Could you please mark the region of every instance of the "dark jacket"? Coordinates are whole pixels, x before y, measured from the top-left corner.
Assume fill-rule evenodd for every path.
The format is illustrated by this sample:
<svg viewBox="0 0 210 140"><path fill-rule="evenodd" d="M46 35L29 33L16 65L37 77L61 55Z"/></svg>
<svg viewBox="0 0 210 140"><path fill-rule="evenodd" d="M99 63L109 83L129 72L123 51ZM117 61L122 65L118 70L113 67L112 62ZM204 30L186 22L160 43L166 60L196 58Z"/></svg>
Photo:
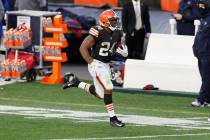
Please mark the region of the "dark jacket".
<svg viewBox="0 0 210 140"><path fill-rule="evenodd" d="M134 31L135 27L136 19L134 8L132 1L127 3L123 6L122 17L122 23L123 31L126 33L130 34ZM140 5L141 7L141 15L143 27L145 28L146 33L151 33L151 26L150 21L149 10L148 6L143 3L142 1Z"/></svg>
<svg viewBox="0 0 210 140"><path fill-rule="evenodd" d="M183 35L194 35L195 28L194 24L194 20L200 18L199 10L197 5L197 1L199 0L181 0L180 5L179 3L179 7L178 14L179 12L182 16L182 20L177 21L177 30L178 34Z"/></svg>
<svg viewBox="0 0 210 140"><path fill-rule="evenodd" d="M194 55L197 57L201 57L210 56L210 13L208 14L204 17L201 20L201 24L195 38L193 48Z"/></svg>
<svg viewBox="0 0 210 140"><path fill-rule="evenodd" d="M10 11L11 11L15 10L15 0L8 0Z"/></svg>
<svg viewBox="0 0 210 140"><path fill-rule="evenodd" d="M40 11L45 10L45 9L47 5L47 0L16 0L15 3L15 8L18 10L35 10Z"/></svg>

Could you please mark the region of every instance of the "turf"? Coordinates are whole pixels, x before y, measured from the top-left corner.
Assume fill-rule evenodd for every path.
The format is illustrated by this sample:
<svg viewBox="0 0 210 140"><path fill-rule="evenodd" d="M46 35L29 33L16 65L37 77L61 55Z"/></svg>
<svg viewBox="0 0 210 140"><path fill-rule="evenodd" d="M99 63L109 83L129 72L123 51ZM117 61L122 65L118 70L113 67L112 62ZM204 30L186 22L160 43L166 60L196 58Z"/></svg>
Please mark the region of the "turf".
<svg viewBox="0 0 210 140"><path fill-rule="evenodd" d="M208 140L210 135L209 130L199 129L178 129L174 127L166 126L144 125L137 126L129 124L124 128L114 128L109 126L108 117L105 121L97 122L86 122L76 121L75 119L57 118L32 118L18 115L6 114L0 114L0 140L20 140L59 139L57 140L66 139L110 139L141 139L180 140L187 140L191 139ZM37 82L33 83L18 83L9 85L1 86L2 90L0 90L0 105L6 105L24 107L46 108L79 111L85 111L101 113L106 113L103 101L98 99L79 89L75 88L63 90L61 85L42 85ZM194 100L194 96L175 96L171 95L163 96L164 94L156 94L138 91L130 91L129 93L121 92L119 90L113 93L113 98L115 106L115 112L120 114L129 115L138 115L159 117L172 118L200 118L206 121L209 114L209 108L195 108L190 106L191 101Z"/></svg>

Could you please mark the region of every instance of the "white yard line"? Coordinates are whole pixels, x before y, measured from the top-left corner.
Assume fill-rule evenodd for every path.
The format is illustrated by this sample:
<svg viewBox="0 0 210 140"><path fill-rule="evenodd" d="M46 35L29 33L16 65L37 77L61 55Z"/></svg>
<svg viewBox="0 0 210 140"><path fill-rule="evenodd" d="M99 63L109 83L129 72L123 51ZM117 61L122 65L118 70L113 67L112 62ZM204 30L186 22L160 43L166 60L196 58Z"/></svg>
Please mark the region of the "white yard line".
<svg viewBox="0 0 210 140"><path fill-rule="evenodd" d="M172 130L180 131L184 131L195 130L192 128L181 128L179 129L174 129Z"/></svg>
<svg viewBox="0 0 210 140"><path fill-rule="evenodd" d="M52 140L107 140L122 139L141 139L150 138L154 138L169 137L180 137L195 136L205 136L210 135L210 133L198 133L196 134L178 134L174 135L176 134L168 135L155 135L141 136L125 137L114 137L98 138L77 138L61 139L49 139Z"/></svg>
<svg viewBox="0 0 210 140"><path fill-rule="evenodd" d="M0 100L15 101L28 102L33 103L31 102L40 103L58 105L66 105L77 106L88 107L92 107L105 108L101 105L86 104L82 104L68 103L55 102L47 101L33 100L21 98L22 99L6 98L1 98L0 96ZM193 115L191 114L197 115L204 115L209 116L209 113L207 112L202 113L202 112L185 111L169 110L158 109L154 109L135 107L126 107L118 106L118 108L120 108L130 110L148 111L153 112L170 113L172 113L186 114Z"/></svg>
<svg viewBox="0 0 210 140"><path fill-rule="evenodd" d="M4 81L4 80L0 78L0 86L7 85L8 84L12 84L16 82L15 80L9 81Z"/></svg>
<svg viewBox="0 0 210 140"><path fill-rule="evenodd" d="M0 86L11 84L18 82L26 82L26 80L16 79L11 79L11 81L6 81L2 78L0 76Z"/></svg>
<svg viewBox="0 0 210 140"><path fill-rule="evenodd" d="M39 117L36 119L39 119L43 117L44 119L48 118L65 119L70 119L74 121L74 122L83 121L93 122L107 122L107 113L101 113L84 111L68 110L53 109L45 108L22 107L15 106L1 105L0 105L0 114L4 114L9 115L7 114L14 115L19 115L24 117L29 117L28 119ZM133 115L129 115L117 114L122 121L129 125L138 125L153 126L157 126L161 127L162 126L166 126L174 128L191 129L198 130L210 130L210 124L207 120L207 118L204 120L193 120L182 118L175 118L157 117L153 116Z"/></svg>

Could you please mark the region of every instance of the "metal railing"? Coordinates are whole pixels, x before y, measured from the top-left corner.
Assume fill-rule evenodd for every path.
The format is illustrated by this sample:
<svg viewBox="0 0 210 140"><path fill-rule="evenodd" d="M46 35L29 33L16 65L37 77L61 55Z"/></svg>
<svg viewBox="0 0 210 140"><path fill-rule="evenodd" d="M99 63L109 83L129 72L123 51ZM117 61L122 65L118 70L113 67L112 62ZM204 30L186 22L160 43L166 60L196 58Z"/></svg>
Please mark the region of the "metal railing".
<svg viewBox="0 0 210 140"><path fill-rule="evenodd" d="M174 35L177 34L177 30L176 29L177 23L175 19L173 18L172 17L169 21L170 27L170 34ZM195 34L195 36L198 31L200 24L200 20L194 20L195 32L194 32Z"/></svg>

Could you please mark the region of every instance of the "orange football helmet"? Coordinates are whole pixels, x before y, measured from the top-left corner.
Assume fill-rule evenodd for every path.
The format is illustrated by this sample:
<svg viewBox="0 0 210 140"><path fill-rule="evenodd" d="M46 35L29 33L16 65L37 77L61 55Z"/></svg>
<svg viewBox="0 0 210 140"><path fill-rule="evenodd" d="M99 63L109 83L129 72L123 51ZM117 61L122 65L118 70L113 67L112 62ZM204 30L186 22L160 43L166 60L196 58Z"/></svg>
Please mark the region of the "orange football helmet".
<svg viewBox="0 0 210 140"><path fill-rule="evenodd" d="M99 17L99 22L100 26L108 28L113 31L116 29L119 23L118 22L119 18L115 12L113 10L109 9L110 10L106 10L101 13Z"/></svg>

